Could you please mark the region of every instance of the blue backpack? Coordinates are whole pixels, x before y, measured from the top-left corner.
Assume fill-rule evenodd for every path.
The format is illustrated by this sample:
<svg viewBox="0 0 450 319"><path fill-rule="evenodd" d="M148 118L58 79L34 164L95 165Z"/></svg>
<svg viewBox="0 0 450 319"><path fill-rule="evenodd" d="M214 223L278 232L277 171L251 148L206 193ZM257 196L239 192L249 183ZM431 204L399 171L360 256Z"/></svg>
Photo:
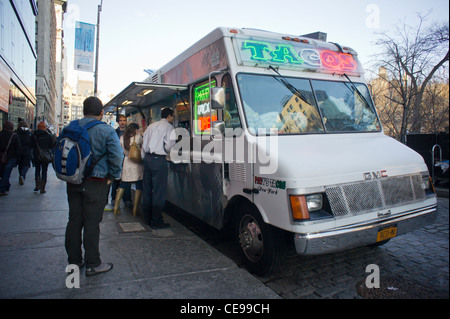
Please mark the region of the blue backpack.
<svg viewBox="0 0 450 319"><path fill-rule="evenodd" d="M103 156L97 160L95 160L91 151L91 145L89 137L88 130L94 126L100 124L105 124L104 122L96 120L89 122L83 126L79 126L79 121L75 120L63 129L57 140L53 161L53 166L57 177L62 180L72 184L82 184L86 177L89 177L92 172L95 165L100 161Z"/></svg>

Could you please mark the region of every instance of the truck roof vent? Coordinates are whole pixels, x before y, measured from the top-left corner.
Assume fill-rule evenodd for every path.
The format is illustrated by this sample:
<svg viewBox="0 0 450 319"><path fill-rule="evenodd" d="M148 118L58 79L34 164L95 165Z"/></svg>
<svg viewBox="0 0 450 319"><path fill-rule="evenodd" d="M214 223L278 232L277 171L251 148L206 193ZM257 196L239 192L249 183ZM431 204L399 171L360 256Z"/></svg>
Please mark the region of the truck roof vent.
<svg viewBox="0 0 450 319"><path fill-rule="evenodd" d="M153 74L151 80L152 78L152 83L156 83L160 82L158 80L158 73L155 73Z"/></svg>
<svg viewBox="0 0 450 319"><path fill-rule="evenodd" d="M318 31L318 32L311 33L303 35L300 35L300 37L304 37L318 40L326 42L327 40L327 33L322 32Z"/></svg>

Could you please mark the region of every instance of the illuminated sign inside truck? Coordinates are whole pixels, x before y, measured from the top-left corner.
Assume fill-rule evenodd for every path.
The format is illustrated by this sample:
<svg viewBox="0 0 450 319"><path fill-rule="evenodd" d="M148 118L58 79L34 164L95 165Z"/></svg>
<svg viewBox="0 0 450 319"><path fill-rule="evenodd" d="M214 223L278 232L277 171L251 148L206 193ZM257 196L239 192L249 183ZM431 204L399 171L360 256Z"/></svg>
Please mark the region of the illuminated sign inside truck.
<svg viewBox="0 0 450 319"><path fill-rule="evenodd" d="M210 134L211 122L217 121L217 111L213 110L211 115L210 99L210 89L208 81L194 87L193 91L194 113L194 132L197 134ZM213 79L210 87L215 87L216 85L215 79Z"/></svg>
<svg viewBox="0 0 450 319"><path fill-rule="evenodd" d="M279 66L294 69L301 69L307 71L333 73L340 73L357 74L361 73L356 59L352 54L344 52L334 51L329 48L315 46L308 43L299 43L290 41L285 43L278 43L271 40L266 41L242 39L236 39L238 55L238 63L250 66L258 66L267 67L268 65Z"/></svg>

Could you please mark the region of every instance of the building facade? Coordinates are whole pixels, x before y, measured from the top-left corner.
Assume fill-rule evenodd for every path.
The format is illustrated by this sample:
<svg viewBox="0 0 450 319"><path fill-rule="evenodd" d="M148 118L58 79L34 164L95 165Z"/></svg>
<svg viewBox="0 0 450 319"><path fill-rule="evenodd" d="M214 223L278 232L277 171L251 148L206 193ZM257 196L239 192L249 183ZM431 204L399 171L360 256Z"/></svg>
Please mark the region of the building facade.
<svg viewBox="0 0 450 319"><path fill-rule="evenodd" d="M67 0L0 0L0 130L7 119L17 125L19 120L25 120L31 128L36 128L38 121L45 121L54 131L58 131L59 126L62 122L63 102L63 91L64 75L62 69L64 57L63 50L64 46L62 28L63 18L67 4Z"/></svg>
<svg viewBox="0 0 450 319"><path fill-rule="evenodd" d="M36 39L36 32L35 23L38 12L37 6L34 0L25 1L15 0L0 0L0 130L3 126L3 122L8 120L17 125L19 119L27 121L28 125L33 125L35 114L36 97L35 93L36 77L36 69L37 53L35 45Z"/></svg>

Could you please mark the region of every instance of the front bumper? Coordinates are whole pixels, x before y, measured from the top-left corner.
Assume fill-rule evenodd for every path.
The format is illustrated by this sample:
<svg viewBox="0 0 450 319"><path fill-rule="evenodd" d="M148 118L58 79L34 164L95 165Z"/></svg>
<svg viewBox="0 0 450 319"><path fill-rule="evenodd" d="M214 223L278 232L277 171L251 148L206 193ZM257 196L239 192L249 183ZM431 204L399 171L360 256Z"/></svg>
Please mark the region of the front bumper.
<svg viewBox="0 0 450 319"><path fill-rule="evenodd" d="M316 233L297 233L294 237L295 247L298 254L305 255L314 255L331 253L372 244L377 243L377 235L380 228L396 224L397 228L397 236L407 233L432 223L436 220L437 215L436 204L422 209L411 211L393 216L362 223L355 224L339 227Z"/></svg>

